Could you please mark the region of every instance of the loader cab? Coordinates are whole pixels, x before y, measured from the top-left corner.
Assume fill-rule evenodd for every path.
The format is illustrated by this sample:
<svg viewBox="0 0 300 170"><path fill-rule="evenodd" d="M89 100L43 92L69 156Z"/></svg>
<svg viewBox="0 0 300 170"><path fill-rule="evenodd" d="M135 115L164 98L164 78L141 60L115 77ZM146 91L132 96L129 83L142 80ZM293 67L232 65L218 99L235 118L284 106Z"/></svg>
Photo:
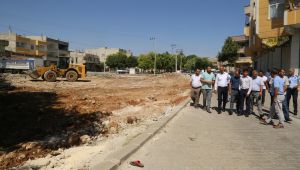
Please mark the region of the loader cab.
<svg viewBox="0 0 300 170"><path fill-rule="evenodd" d="M70 58L68 57L59 57L58 68L61 69L68 69L69 68Z"/></svg>

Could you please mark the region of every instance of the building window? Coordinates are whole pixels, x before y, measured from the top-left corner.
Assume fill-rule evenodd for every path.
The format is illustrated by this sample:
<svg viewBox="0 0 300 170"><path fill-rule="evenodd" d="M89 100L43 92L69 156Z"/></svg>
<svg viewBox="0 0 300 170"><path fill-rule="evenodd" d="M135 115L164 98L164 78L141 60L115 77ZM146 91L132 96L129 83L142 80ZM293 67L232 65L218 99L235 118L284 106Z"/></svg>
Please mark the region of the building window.
<svg viewBox="0 0 300 170"><path fill-rule="evenodd" d="M16 42L16 46L18 47L25 48L27 47L28 49L28 45L26 43L22 42Z"/></svg>
<svg viewBox="0 0 300 170"><path fill-rule="evenodd" d="M31 50L34 50L34 45L31 45Z"/></svg>
<svg viewBox="0 0 300 170"><path fill-rule="evenodd" d="M245 22L245 26L248 26L246 27L250 26L250 18L247 14L246 16Z"/></svg>
<svg viewBox="0 0 300 170"><path fill-rule="evenodd" d="M76 56L75 61L77 64L78 62L78 58Z"/></svg>
<svg viewBox="0 0 300 170"><path fill-rule="evenodd" d="M285 5L285 1L283 0L269 0L269 19L274 19L283 18L284 16Z"/></svg>

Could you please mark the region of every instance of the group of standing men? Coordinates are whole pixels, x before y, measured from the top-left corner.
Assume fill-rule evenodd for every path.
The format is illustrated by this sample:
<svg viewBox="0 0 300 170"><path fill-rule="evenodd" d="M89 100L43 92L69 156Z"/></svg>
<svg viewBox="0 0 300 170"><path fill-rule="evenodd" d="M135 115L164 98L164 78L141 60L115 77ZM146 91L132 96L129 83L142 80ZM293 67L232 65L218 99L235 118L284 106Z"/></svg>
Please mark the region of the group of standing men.
<svg viewBox="0 0 300 170"><path fill-rule="evenodd" d="M199 69L196 69L195 73L191 78L191 97L193 101L191 105L200 109L199 100L201 93L203 94L203 104L202 108L210 114L212 92L216 92L218 97L218 104L216 111L220 114L225 111L226 105L229 100L230 104L230 108L228 111L231 116L235 111L239 117L240 116L244 115L248 118L250 114L255 114L252 108L256 105L261 123L267 125L271 124L276 128L284 128L284 121L292 121L289 116L289 102L291 98L293 98L294 114L297 115L297 108L298 88L300 85L300 78L294 74L294 69L289 69L289 75L285 77L285 71L282 69L273 69L272 72L268 71L265 75L262 71L259 72L255 70L251 71L252 77L249 76L249 72L246 68L243 71L237 70L231 75L225 71L225 67L220 67L220 72L215 75L212 71L211 67L207 67L206 71L201 74ZM262 107L265 102L265 97L267 90L271 97L270 113L266 115L263 112ZM272 120L272 119L276 113L280 122L275 126ZM234 109L234 104L236 104L236 109Z"/></svg>

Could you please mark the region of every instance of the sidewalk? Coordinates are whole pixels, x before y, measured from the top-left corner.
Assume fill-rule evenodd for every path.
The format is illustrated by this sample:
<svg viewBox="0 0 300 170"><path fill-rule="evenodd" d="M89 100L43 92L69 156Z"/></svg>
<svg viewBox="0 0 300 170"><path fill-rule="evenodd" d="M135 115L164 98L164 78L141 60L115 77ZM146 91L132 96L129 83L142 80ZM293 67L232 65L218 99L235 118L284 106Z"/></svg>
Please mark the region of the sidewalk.
<svg viewBox="0 0 300 170"><path fill-rule="evenodd" d="M139 169L128 164L133 160L141 160L144 164L147 170L171 170L214 169L226 169L230 170L235 169L280 169L284 170L291 169L300 170L300 137L299 133L300 129L300 121L296 119L290 124L286 124L285 129L274 129L270 126L260 125L258 119L253 116L248 117L239 117L235 115L229 116L227 112L218 115L214 110L211 115L199 109L197 110L192 107L186 107L179 115L139 150L118 168L122 170L133 169ZM214 94L212 101L214 107L216 104L216 98Z"/></svg>

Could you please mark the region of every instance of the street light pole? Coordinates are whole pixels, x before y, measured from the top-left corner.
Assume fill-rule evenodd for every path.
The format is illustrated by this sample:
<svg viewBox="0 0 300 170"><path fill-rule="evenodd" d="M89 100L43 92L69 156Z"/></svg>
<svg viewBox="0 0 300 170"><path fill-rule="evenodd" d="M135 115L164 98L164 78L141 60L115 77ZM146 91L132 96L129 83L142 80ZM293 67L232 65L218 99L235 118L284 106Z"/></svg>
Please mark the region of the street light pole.
<svg viewBox="0 0 300 170"><path fill-rule="evenodd" d="M107 51L107 47L105 47L104 61L104 74L106 71L105 69L106 65L106 57Z"/></svg>
<svg viewBox="0 0 300 170"><path fill-rule="evenodd" d="M176 69L177 67L177 55L183 53L183 50L181 49L177 49L176 52L177 52L176 59ZM180 59L181 60L180 63L180 71L182 71L182 55ZM177 73L177 68L176 71Z"/></svg>
<svg viewBox="0 0 300 170"><path fill-rule="evenodd" d="M153 41L154 54L155 56L154 67L154 75L156 75L156 51L155 42L156 38L154 37L152 37L149 39Z"/></svg>
<svg viewBox="0 0 300 170"><path fill-rule="evenodd" d="M171 44L172 51L172 55L174 55L174 49L176 49L176 44ZM177 56L175 53L175 72L177 72Z"/></svg>

